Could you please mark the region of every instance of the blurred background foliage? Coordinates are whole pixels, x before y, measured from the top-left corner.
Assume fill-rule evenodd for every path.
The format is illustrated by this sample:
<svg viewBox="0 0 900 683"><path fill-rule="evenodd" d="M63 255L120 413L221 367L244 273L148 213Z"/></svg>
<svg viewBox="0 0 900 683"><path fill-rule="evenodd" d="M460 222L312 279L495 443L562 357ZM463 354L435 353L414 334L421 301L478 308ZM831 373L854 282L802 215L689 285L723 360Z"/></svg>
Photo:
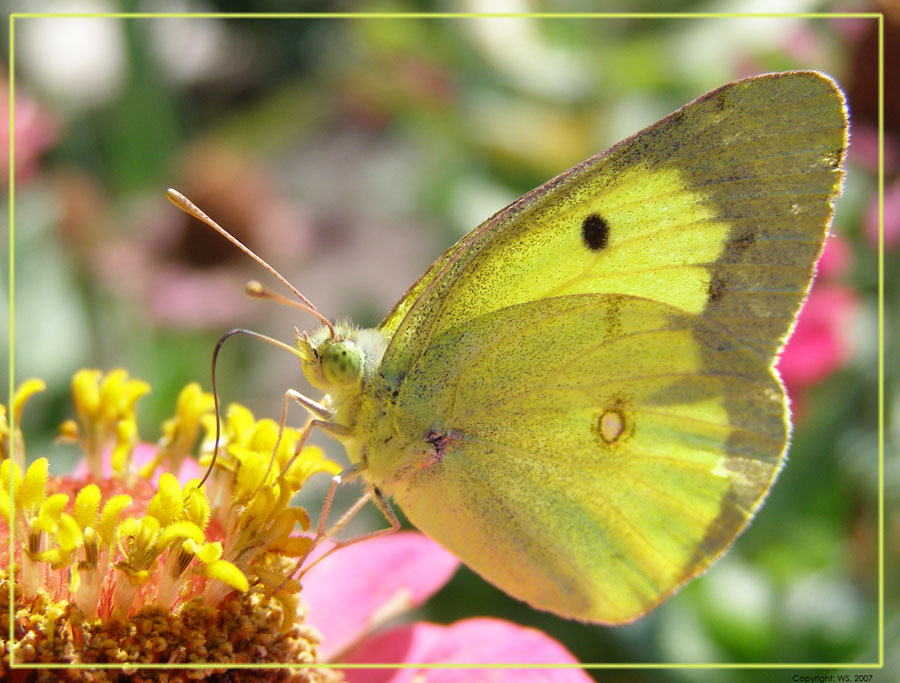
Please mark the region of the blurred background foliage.
<svg viewBox="0 0 900 683"><path fill-rule="evenodd" d="M51 443L60 422L73 414L67 385L76 368L122 366L154 386L140 404L143 439L155 440L181 386L196 379L209 388L208 367L216 337L231 327L248 327L287 341L313 321L289 309L248 300L240 292L244 281L266 275L225 241L175 209L163 197L166 186L177 187L280 270L330 317L349 316L362 325L375 325L436 256L472 227L526 191L720 84L759 72L812 67L835 75L848 93L853 125L848 174L826 262L782 367L797 415L790 460L761 513L725 559L651 615L627 627L612 629L562 621L513 601L463 568L420 616L442 622L486 613L535 626L557 637L584 662L851 662L877 659L877 215L876 22L872 19L731 18L679 19L202 19L24 19L16 21L16 378L43 377L49 389L29 403L23 422L30 459L49 453L58 474L72 467L75 449ZM305 390L294 358L241 337L225 346L218 369L222 400L243 402L259 415L277 416L285 388ZM898 633L898 462L896 450L896 366L889 351L886 375L886 635L890 647ZM886 89L886 342L896 335L900 117L897 92ZM18 3L17 11L283 11L284 2L94 2ZM671 671L603 673L604 680L758 680L754 671ZM631 2L628 10L747 11L772 8L755 3ZM500 8L476 3L360 2L341 6L370 11ZM808 2L779 3L778 11L885 11L887 4ZM887 14L887 74L896 66L900 16ZM540 9L622 9L590 3L544 3ZM503 4L509 11L538 8L523 2ZM314 1L303 9L334 9Z"/></svg>

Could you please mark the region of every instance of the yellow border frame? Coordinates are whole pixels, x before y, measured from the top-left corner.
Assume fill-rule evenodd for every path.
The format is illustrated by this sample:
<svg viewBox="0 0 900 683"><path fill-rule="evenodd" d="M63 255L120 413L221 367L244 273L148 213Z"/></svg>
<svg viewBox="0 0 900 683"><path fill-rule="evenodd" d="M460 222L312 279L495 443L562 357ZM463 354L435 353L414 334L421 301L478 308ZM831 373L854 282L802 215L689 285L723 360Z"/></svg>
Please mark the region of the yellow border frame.
<svg viewBox="0 0 900 683"><path fill-rule="evenodd" d="M68 669L102 669L132 671L156 669L184 670L293 669L327 668L350 669L450 668L455 669L561 669L565 668L606 669L878 669L884 668L884 501L884 174L883 133L884 89L884 17L882 13L562 13L476 13L472 12L410 13L368 12L278 13L131 13L123 12L101 13L54 12L42 13L12 12L9 16L9 215L9 360L8 415L10 434L14 433L13 396L15 389L14 365L15 279L14 269L15 165L15 20L20 19L61 18L137 18L302 19L370 19L383 18L406 19L519 18L558 19L601 18L621 19L632 18L674 19L724 18L865 18L878 20L878 132L879 148L878 171L879 223L878 256L878 467L879 486L878 509L878 662L782 663L637 663L527 664L506 663L488 664L358 664L336 663L298 664L137 664L60 664L18 665L13 659L14 635L14 567L10 565L9 653L11 670ZM11 467L9 484L11 512L14 518L13 471ZM10 532L10 558L14 557L14 534ZM14 440L11 440L10 460L13 456Z"/></svg>

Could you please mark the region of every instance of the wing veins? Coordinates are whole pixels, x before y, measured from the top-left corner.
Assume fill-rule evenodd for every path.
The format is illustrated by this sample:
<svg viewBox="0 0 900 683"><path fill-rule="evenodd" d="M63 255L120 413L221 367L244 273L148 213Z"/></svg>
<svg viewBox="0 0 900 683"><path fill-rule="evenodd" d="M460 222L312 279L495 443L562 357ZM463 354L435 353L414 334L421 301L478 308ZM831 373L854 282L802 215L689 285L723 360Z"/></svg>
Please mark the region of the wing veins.
<svg viewBox="0 0 900 683"><path fill-rule="evenodd" d="M647 415L675 419L721 430L727 430L732 433L743 433L761 437L775 444L779 442L751 429L742 427L726 426L706 420L684 416L683 414L640 408L635 411ZM741 376L723 373L703 374L686 374L644 376L618 379L593 385L592 388L632 381L662 377L691 378L705 377L709 378L728 377L755 384L763 384ZM505 404L510 398L523 396L527 392L521 392L511 395L507 395L496 401L486 403L477 408L452 416L454 422L464 422L488 409L495 409ZM553 393L559 392L564 393L568 392L585 393L588 389L581 387L559 386L555 387L547 387L543 390ZM685 403L675 405L689 405Z"/></svg>
<svg viewBox="0 0 900 683"><path fill-rule="evenodd" d="M501 497L496 495L495 491L486 485L483 478L470 477L469 483L479 488L486 498L501 506L507 514L507 519L514 519L518 521L517 526L531 542L533 547L542 547L540 541L540 530L535 533L532 524L528 522L531 518L523 519L521 515L517 514L518 508L513 508ZM642 576L651 584L655 583L614 545L609 540L603 533L597 534L611 553L628 566L637 574ZM575 565L566 553L553 553L553 560L557 562L561 560L570 570L570 575L576 577L582 574L580 568ZM560 589L560 594L565 596L567 587L556 580L554 575L548 572L544 574ZM603 592L610 602L616 603Z"/></svg>

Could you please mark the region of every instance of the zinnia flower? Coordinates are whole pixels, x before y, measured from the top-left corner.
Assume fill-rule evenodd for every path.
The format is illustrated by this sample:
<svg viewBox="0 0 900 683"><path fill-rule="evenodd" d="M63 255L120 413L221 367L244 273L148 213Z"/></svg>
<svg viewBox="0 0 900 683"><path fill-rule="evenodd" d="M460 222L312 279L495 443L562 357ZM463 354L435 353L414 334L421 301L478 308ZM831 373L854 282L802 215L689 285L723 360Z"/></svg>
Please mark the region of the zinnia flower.
<svg viewBox="0 0 900 683"><path fill-rule="evenodd" d="M71 382L77 417L62 424L61 438L79 443L85 457L73 476L51 475L48 457L37 458L26 468L22 433L7 426L3 406L0 412L0 609L10 612L10 558L13 562L13 646L0 630L0 659L14 681L276 680L341 681L342 671L315 666L327 659L371 663L578 663L562 646L540 632L493 619L471 619L447 626L418 623L372 634L384 619L421 603L453 574L458 560L418 533L403 532L330 551L328 535L312 529L307 511L290 503L311 475L341 471L317 447L300 445L300 432L267 419L257 420L247 408L234 404L227 408L213 464L216 427L212 396L193 383L184 388L155 448L141 442L134 408L151 387L121 371L80 370ZM349 670L349 680L407 680L412 670ZM27 380L14 395L12 424L17 426L25 401L45 387L40 380ZM10 669L11 658L19 668L30 664L133 665L125 669ZM548 670L548 680L589 681L581 670ZM442 680L477 680L478 673L452 670ZM148 670L147 665L207 665L205 669ZM252 665L304 665L308 668L245 668ZM492 680L504 680L504 671L492 669ZM198 459L194 447L203 430ZM213 463L209 478L199 476Z"/></svg>
<svg viewBox="0 0 900 683"><path fill-rule="evenodd" d="M200 449L200 464L211 462L215 422L211 396L192 383L180 393L175 416L166 422L151 461L139 469L133 457L140 442L135 407L150 386L119 371L81 370L72 381L77 418L63 423L62 436L80 442L88 474L82 478L51 476L47 457L38 458L24 469L24 440L18 431L2 433L4 455L13 447L17 463L7 457L0 465L0 568L0 599L9 610L9 528L14 530L13 554L15 586L13 657L16 663L140 664L159 663L316 663L319 635L305 623L299 583L290 577L296 565L318 542L314 536L293 533L311 529L308 514L290 501L312 474L320 472L336 473L341 469L313 446L295 452L300 433L269 420L258 420L243 406L230 405L223 427L215 466L207 482L196 478L181 483L171 471L163 471L154 486L150 478L160 464L176 472L191 452L203 425L208 433ZM17 419L26 398L44 386L31 379L17 393L12 411ZM326 680L334 676L328 671L296 670L297 680ZM83 680L105 680L100 670L84 675ZM0 641L5 665L10 657L8 641ZM245 680L260 678L248 671Z"/></svg>

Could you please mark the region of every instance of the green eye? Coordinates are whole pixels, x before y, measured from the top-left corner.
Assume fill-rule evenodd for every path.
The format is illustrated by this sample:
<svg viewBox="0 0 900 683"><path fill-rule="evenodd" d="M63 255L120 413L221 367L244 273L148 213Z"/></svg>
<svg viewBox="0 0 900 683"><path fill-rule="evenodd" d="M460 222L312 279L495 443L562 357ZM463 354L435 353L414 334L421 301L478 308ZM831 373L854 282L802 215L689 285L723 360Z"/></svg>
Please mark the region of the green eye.
<svg viewBox="0 0 900 683"><path fill-rule="evenodd" d="M363 355L361 350L354 342L345 340L332 344L324 351L322 359L322 371L327 381L336 385L347 385L358 381L362 373Z"/></svg>

